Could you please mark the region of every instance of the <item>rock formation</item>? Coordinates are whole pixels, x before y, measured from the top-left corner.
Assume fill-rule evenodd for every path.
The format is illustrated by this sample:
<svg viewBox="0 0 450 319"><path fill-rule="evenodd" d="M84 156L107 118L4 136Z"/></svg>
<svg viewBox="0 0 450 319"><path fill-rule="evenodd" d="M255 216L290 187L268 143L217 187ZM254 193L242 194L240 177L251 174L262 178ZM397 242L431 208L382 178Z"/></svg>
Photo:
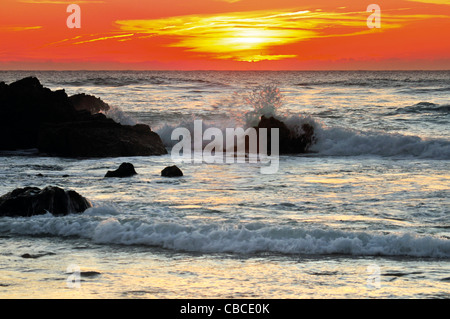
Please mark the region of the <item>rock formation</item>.
<svg viewBox="0 0 450 319"><path fill-rule="evenodd" d="M51 156L79 157L108 157L157 155L168 154L158 134L152 131L149 126L141 124L132 126L120 124L98 112L110 108L107 104L95 97L89 95L81 94L69 97L64 90L52 91L42 85L36 77L28 77L8 85L0 81L0 150L36 149Z"/></svg>
<svg viewBox="0 0 450 319"><path fill-rule="evenodd" d="M98 113L102 111L106 111L110 110L110 106L99 98L96 97L91 95L88 95L84 93L80 93L80 94L73 95L69 97L69 98L73 104L74 108L79 111L83 110L87 110L88 111L92 114L94 114Z"/></svg>
<svg viewBox="0 0 450 319"><path fill-rule="evenodd" d="M73 190L65 190L58 187L49 186L42 189L31 187L19 188L0 197L0 216L23 217L46 214L48 212L56 216L60 216L75 213L81 213L92 206L88 200Z"/></svg>
<svg viewBox="0 0 450 319"><path fill-rule="evenodd" d="M286 124L280 120L273 117L269 117L261 116L260 121L256 129L258 133L260 128L267 128L268 153L270 154L271 138L271 128L279 128L279 154L295 154L306 153L311 145L315 142L314 127L307 123L303 123L299 131L302 133L295 132L288 128Z"/></svg>
<svg viewBox="0 0 450 319"><path fill-rule="evenodd" d="M178 177L183 176L183 172L175 165L171 166L169 166L165 168L161 171L161 176L166 177Z"/></svg>
<svg viewBox="0 0 450 319"><path fill-rule="evenodd" d="M128 163L122 163L119 167L119 168L114 171L108 171L105 176L106 177L129 177L137 174L133 165L134 164Z"/></svg>

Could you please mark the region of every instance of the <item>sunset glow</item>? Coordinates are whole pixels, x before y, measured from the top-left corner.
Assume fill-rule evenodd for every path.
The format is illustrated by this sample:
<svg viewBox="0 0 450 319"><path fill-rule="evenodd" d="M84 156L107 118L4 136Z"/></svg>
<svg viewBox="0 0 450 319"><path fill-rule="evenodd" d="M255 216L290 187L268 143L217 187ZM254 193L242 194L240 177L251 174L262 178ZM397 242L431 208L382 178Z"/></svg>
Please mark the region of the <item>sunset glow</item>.
<svg viewBox="0 0 450 319"><path fill-rule="evenodd" d="M174 0L163 2L130 0L92 1L76 1L81 9L81 28L70 29L65 25L69 14L65 10L72 1L54 0L3 0L0 6L0 69L287 69L450 69L450 44L441 37L450 27L450 0L405 0L379 1L381 12L381 28L368 28L367 21L372 12L367 12L367 4L360 1L347 1L341 4L329 0L303 1L202 0L189 1L189 4Z"/></svg>

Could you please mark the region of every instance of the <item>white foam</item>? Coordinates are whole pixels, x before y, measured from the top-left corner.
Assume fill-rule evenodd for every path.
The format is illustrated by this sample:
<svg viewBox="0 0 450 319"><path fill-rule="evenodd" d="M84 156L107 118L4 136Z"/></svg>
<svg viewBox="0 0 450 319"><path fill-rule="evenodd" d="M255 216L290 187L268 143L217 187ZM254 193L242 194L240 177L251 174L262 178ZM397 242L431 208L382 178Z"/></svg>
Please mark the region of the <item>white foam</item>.
<svg viewBox="0 0 450 319"><path fill-rule="evenodd" d="M321 155L348 156L371 155L388 156L386 157L402 156L437 159L450 159L450 141L439 139L423 139L417 136L410 136L394 133L390 133L370 131L359 131L336 127L325 127L315 125L316 139L316 144L311 147L311 151L317 152Z"/></svg>
<svg viewBox="0 0 450 319"><path fill-rule="evenodd" d="M292 132L298 135L302 134L302 125L307 123L313 126L315 131L315 143L308 150L319 155L330 156L356 156L371 155L389 157L412 157L434 159L450 159L450 141L442 139L424 139L417 136L411 136L395 133L391 133L372 131L360 131L339 127L328 127L321 123L311 116L290 115L277 117L283 121ZM178 127L183 127L188 129L194 138L194 119L176 125L166 125L157 131L166 147L171 147L179 141L171 140L171 135L173 130ZM211 121L207 122L203 121L204 130L210 127L216 127L222 130L224 137L226 127L242 127L237 123L230 120L230 122L215 122ZM210 141L203 141L204 146Z"/></svg>
<svg viewBox="0 0 450 319"><path fill-rule="evenodd" d="M54 217L49 214L30 218L0 218L0 233L27 235L76 236L87 239L99 244L143 245L154 246L180 251L208 253L250 253L267 252L272 253L317 255L332 254L341 254L359 256L405 256L450 258L450 240L431 236L420 236L412 234L395 234L387 235L375 233L344 231L329 229L307 229L300 227L292 227L257 224L224 226L221 224L192 222L189 224L182 221L157 221L132 218L120 218L116 216L98 216L105 215L104 208L94 208L102 211L102 213L82 215L73 215L62 217Z"/></svg>
<svg viewBox="0 0 450 319"><path fill-rule="evenodd" d="M124 112L118 107L116 106L110 105L110 109L106 111L103 112L107 117L113 119L114 121L123 125L136 125L137 121L129 115Z"/></svg>

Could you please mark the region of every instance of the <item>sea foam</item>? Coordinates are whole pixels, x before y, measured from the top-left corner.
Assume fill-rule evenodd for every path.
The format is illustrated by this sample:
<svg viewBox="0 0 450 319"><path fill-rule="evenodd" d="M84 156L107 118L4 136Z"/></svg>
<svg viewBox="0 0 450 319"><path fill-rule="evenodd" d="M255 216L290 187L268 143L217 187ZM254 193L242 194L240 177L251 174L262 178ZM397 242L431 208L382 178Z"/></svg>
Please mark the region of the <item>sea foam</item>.
<svg viewBox="0 0 450 319"><path fill-rule="evenodd" d="M206 253L235 253L239 254L272 253L292 255L323 255L338 254L356 256L397 256L450 258L450 240L432 236L420 236L406 233L384 234L369 232L346 231L331 229L307 228L299 226L283 226L260 223L225 225L219 223L185 222L176 219L170 220L147 220L140 218L119 218L113 210L109 216L105 213L111 208L96 207L92 209L88 215L75 215L60 217L46 215L27 218L4 218L0 220L0 232L6 234L42 236L75 237L83 238L98 244L140 245L157 247L178 251Z"/></svg>
<svg viewBox="0 0 450 319"><path fill-rule="evenodd" d="M327 126L317 119L307 114L294 114L282 113L283 97L280 90L274 84L257 88L246 95L236 95L231 100L235 110L229 109L230 115L228 122L224 119L203 121L203 131L210 127L220 128L224 137L226 128L244 127L244 129L256 126L261 116L273 116L284 122L293 134L300 135L303 124L308 124L315 128L315 143L308 149L311 153L320 156L362 156L367 155L389 157L412 157L430 159L450 159L450 141L443 139L425 139L418 136L408 135L393 132L371 131L364 131L335 126ZM194 137L194 124L195 118L181 120L178 124L165 124L156 130L166 147L170 148L178 142L171 139L171 133L178 127L187 128ZM448 105L441 106L430 103L418 103L413 109L428 110L428 109L444 111L448 111ZM236 109L243 109L248 111L236 111ZM203 141L204 146L210 141Z"/></svg>
<svg viewBox="0 0 450 319"><path fill-rule="evenodd" d="M439 159L446 160L450 159L450 141L442 139L426 139L416 136L403 135L398 133L391 133L375 131L360 131L337 127L316 126L316 144L311 147L311 151L327 156L350 156L373 155L388 157L413 157L429 159Z"/></svg>
<svg viewBox="0 0 450 319"><path fill-rule="evenodd" d="M450 141L443 139L427 139L417 136L386 132L376 131L361 131L335 126L326 126L316 119L310 116L304 116L295 115L286 117L280 117L293 132L298 132L304 123L310 124L314 127L315 133L315 142L309 149L311 155L326 156L362 156L366 155L388 157L402 157L445 160L450 159ZM171 135L174 129L181 127L187 128L194 137L194 120L189 120L176 125L166 125L158 129L157 131L166 147L170 148L178 142L177 140L172 140ZM210 127L216 127L220 129L225 137L227 124L232 125L234 122L225 123L224 121L217 122L211 121L203 121L203 126L204 130ZM203 141L204 146L211 141ZM236 126L228 126L233 128Z"/></svg>

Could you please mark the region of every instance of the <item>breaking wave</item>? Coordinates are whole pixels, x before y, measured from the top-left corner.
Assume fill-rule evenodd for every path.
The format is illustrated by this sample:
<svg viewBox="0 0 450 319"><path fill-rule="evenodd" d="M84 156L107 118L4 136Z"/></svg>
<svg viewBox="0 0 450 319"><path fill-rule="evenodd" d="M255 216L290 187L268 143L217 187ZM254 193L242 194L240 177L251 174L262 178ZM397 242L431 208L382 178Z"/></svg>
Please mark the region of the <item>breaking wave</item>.
<svg viewBox="0 0 450 319"><path fill-rule="evenodd" d="M443 139L426 139L416 136L412 136L395 133L389 133L377 131L360 131L339 127L328 127L310 116L297 116L292 116L284 117L283 120L292 131L296 131L305 123L311 124L315 130L315 138L316 142L311 146L310 151L313 155L322 156L360 156L369 155L387 157L413 157L427 159L431 159L446 160L450 159L450 141ZM166 125L157 131L166 147L170 148L178 142L177 140L172 140L171 137L173 130L179 127L187 128L194 138L194 119L174 125ZM230 120L229 122L223 121L218 122L210 121L203 121L203 131L210 127L215 127L221 130L225 137L226 127L235 128L236 122ZM204 141L203 145L209 143L209 141Z"/></svg>
<svg viewBox="0 0 450 319"><path fill-rule="evenodd" d="M450 114L450 105L441 105L429 102L421 102L414 105L401 108L397 109L397 113L433 113L437 112L439 113Z"/></svg>
<svg viewBox="0 0 450 319"><path fill-rule="evenodd" d="M120 219L118 213L108 207L97 207L90 209L81 215L71 215L63 217L55 217L50 214L28 218L4 218L0 220L0 233L5 234L43 236L74 237L83 238L98 244L140 245L157 247L171 250L204 253L269 253L319 255L337 254L359 256L400 256L446 258L450 258L450 240L431 236L419 236L411 234L384 234L326 229L308 229L300 227L277 226L257 223L227 226L213 223L189 223L177 221L155 221L126 218Z"/></svg>

